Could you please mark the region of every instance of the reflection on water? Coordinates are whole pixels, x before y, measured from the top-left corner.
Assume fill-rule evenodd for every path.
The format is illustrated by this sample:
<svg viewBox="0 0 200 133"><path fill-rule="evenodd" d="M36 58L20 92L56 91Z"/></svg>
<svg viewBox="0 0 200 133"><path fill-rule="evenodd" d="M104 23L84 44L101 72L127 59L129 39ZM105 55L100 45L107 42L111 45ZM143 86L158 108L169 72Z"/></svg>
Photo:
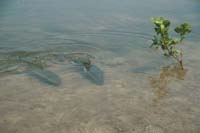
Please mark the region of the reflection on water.
<svg viewBox="0 0 200 133"><path fill-rule="evenodd" d="M185 80L184 79L186 75L187 70L186 69L182 70L178 64L174 64L176 65L171 65L164 67L163 68L158 75L159 76L154 76L150 77L150 82L151 86L155 89L155 96L154 101L157 102L158 102L167 95L168 91L167 90L167 85L170 84L171 81L181 80Z"/></svg>

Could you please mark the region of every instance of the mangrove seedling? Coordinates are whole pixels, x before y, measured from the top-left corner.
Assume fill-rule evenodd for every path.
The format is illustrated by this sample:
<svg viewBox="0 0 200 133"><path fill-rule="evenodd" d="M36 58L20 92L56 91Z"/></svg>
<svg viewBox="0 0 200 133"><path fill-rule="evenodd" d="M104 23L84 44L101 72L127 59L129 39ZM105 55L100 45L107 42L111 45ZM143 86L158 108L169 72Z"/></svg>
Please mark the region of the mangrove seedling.
<svg viewBox="0 0 200 133"><path fill-rule="evenodd" d="M174 29L175 32L179 34L179 38L172 38L169 34L170 24L171 24L170 20L165 19L162 17L159 18L152 18L152 22L155 24L155 28L154 29L156 33L153 38L152 40L153 42L151 46L152 47L156 48L156 49L160 48L164 52L164 56L169 57L170 57L176 60L182 69L184 69L183 66L182 54L182 50L179 49L175 46L183 41L187 34L189 34L191 31L191 25L187 23L184 23Z"/></svg>

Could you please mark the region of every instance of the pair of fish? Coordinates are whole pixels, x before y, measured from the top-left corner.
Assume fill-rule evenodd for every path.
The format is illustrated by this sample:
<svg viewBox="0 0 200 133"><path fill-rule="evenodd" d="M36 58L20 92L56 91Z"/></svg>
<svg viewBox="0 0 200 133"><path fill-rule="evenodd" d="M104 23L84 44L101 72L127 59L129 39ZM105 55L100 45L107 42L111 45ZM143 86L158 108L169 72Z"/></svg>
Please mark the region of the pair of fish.
<svg viewBox="0 0 200 133"><path fill-rule="evenodd" d="M14 58L17 56L11 56L11 58L9 57L10 58L6 60L6 58L2 63L1 61L0 73L4 73L15 72L29 74L27 75L32 76L42 82L52 85L57 86L61 84L61 80L59 76L53 72L48 70L44 68L45 64L46 63L41 62L39 58L36 58L36 60L32 60L28 59L31 57L27 57L27 53L23 53L25 52L15 54L21 57ZM73 62L80 65L83 69L82 69L85 74L86 78L87 78L92 81L96 84L99 85L103 85L104 83L104 75L100 68L93 64L91 62L89 55L85 54L77 53L79 54L76 53L72 54L67 54L68 58ZM56 56L58 56L60 60L60 61L64 61L64 56L66 55L58 53ZM20 67L23 67L22 71L18 71Z"/></svg>

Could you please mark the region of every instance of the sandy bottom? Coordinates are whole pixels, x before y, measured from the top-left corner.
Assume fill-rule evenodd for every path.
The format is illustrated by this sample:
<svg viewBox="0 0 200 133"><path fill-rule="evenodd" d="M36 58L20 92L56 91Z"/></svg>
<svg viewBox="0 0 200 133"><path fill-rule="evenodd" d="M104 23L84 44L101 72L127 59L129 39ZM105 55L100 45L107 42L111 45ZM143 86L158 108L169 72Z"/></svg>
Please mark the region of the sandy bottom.
<svg viewBox="0 0 200 133"><path fill-rule="evenodd" d="M161 71L156 70L150 74L144 73L134 72L134 68L146 63L139 62L141 58L148 56L148 53L144 54L137 58L133 59L131 54L126 57L104 58L103 55L112 54L106 51L103 53L99 53L101 61L96 63L105 73L105 84L101 86L96 85L86 79L79 73L70 68L66 68L63 66L56 66L48 68L59 74L62 80L62 84L57 87L50 86L42 83L35 79L22 74L20 75L1 75L0 80L0 133L200 133L200 84L199 86L200 77L199 66L200 62L198 57L192 55L188 58L186 63L187 71L181 72L172 67L160 69Z"/></svg>

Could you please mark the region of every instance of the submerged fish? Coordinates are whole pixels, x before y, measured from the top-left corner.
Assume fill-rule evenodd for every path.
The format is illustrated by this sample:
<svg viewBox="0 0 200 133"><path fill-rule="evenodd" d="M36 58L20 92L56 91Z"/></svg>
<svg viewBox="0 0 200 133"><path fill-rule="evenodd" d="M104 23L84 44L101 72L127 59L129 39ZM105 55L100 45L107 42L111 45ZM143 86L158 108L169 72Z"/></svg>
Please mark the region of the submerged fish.
<svg viewBox="0 0 200 133"><path fill-rule="evenodd" d="M60 77L51 71L35 67L31 67L33 68L27 71L28 76L29 75L32 76L42 82L56 86L60 85L61 84L61 80Z"/></svg>
<svg viewBox="0 0 200 133"><path fill-rule="evenodd" d="M0 67L0 73L9 72L15 72L18 74L22 74L24 73L37 79L42 82L52 85L57 86L61 84L61 80L58 75L50 71L45 69L48 65L49 61L51 62L55 60L56 62L64 64L65 60L71 61L72 62L79 66L85 69L84 76L86 73L86 77L93 82L98 85L103 85L104 83L104 74L102 70L98 67L97 66L92 64L92 60L90 60L95 58L89 54L80 52L68 53L52 52L33 52L19 51L15 51L13 52L8 53L10 54L4 53L2 57L1 55L0 62L1 66Z"/></svg>
<svg viewBox="0 0 200 133"><path fill-rule="evenodd" d="M14 71L18 69L18 65L13 65L15 64L11 65L4 65L0 67L0 73L3 73L10 72Z"/></svg>
<svg viewBox="0 0 200 133"><path fill-rule="evenodd" d="M90 79L95 83L98 85L103 85L104 83L104 74L102 70L98 67L95 65L91 65L89 69L84 67L84 69L86 73L89 78Z"/></svg>

